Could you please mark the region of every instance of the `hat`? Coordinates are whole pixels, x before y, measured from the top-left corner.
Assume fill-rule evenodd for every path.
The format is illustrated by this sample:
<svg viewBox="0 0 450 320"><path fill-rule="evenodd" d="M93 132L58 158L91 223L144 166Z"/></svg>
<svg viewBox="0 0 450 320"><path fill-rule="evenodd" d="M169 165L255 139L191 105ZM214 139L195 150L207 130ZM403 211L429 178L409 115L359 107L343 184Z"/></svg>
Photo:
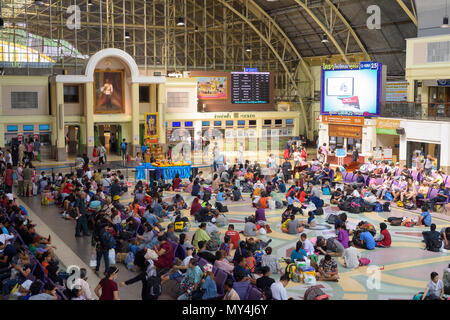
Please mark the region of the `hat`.
<svg viewBox="0 0 450 320"><path fill-rule="evenodd" d="M185 246L187 247L185 249L187 250L185 251L190 250L194 250L194 246L190 244Z"/></svg>
<svg viewBox="0 0 450 320"><path fill-rule="evenodd" d="M396 165L399 165L401 163L397 162L396 161Z"/></svg>
<svg viewBox="0 0 450 320"><path fill-rule="evenodd" d="M210 265L209 263L205 265L204 266L203 268L205 272L212 272L213 267L211 263Z"/></svg>
<svg viewBox="0 0 450 320"><path fill-rule="evenodd" d="M216 218L212 218L211 221L213 223L217 222L216 221Z"/></svg>
<svg viewBox="0 0 450 320"><path fill-rule="evenodd" d="M120 200L120 196L119 195L115 195L113 198L114 201L116 201Z"/></svg>
<svg viewBox="0 0 450 320"><path fill-rule="evenodd" d="M25 289L28 290L30 290L30 287L33 282L34 281L29 280L27 280L25 281L20 285Z"/></svg>
<svg viewBox="0 0 450 320"><path fill-rule="evenodd" d="M148 260L158 260L158 256L156 252L153 250L147 250L146 254L144 256L145 259Z"/></svg>

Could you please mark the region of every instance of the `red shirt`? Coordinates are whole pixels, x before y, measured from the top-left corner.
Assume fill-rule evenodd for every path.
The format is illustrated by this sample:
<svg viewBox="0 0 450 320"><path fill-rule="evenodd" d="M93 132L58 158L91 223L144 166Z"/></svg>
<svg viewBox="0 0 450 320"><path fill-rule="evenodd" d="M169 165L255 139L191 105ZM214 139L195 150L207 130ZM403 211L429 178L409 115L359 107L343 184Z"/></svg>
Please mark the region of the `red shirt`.
<svg viewBox="0 0 450 320"><path fill-rule="evenodd" d="M239 232L238 232L234 230L229 230L224 234L230 236L230 242L233 246L234 249L238 248L238 242L240 241L240 237Z"/></svg>
<svg viewBox="0 0 450 320"><path fill-rule="evenodd" d="M102 288L102 293L99 299L100 300L114 300L114 291L118 291L118 286L116 282L115 281L104 278L100 281L100 284Z"/></svg>
<svg viewBox="0 0 450 320"><path fill-rule="evenodd" d="M391 236L388 230L386 229L382 231L381 230L381 234L385 237L384 238L383 240L378 242L380 244L384 246L385 247L390 247L391 245Z"/></svg>
<svg viewBox="0 0 450 320"><path fill-rule="evenodd" d="M74 186L70 183L67 183L62 192L63 193L69 194L73 191L68 188L72 188Z"/></svg>
<svg viewBox="0 0 450 320"><path fill-rule="evenodd" d="M172 246L167 240L166 242L159 246L159 250L163 249L167 252L159 257L157 261L155 261L154 265L159 268L169 268L172 266L174 257L174 251Z"/></svg>
<svg viewBox="0 0 450 320"><path fill-rule="evenodd" d="M180 184L182 180L180 178L176 178L172 180L172 188L174 189L178 189Z"/></svg>

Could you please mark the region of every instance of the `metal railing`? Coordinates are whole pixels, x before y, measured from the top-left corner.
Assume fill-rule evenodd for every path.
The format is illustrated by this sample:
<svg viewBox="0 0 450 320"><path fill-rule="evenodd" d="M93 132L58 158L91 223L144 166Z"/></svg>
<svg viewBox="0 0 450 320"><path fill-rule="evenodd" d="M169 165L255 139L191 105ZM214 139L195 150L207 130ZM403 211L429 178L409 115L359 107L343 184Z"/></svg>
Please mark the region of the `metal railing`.
<svg viewBox="0 0 450 320"><path fill-rule="evenodd" d="M447 121L450 121L450 104L440 103L424 103L402 102L386 102L380 105L380 117L396 118L400 118L420 120Z"/></svg>

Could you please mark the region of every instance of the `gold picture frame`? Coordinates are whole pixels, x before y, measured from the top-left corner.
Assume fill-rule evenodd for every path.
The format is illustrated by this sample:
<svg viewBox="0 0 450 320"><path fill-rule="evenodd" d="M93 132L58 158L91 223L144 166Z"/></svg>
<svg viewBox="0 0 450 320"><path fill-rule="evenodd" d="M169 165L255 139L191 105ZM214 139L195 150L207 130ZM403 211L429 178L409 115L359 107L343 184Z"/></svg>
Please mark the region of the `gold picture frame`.
<svg viewBox="0 0 450 320"><path fill-rule="evenodd" d="M116 114L125 113L125 98L124 75L124 70L100 69L94 70L94 114Z"/></svg>
<svg viewBox="0 0 450 320"><path fill-rule="evenodd" d="M145 113L145 122L144 135L144 139L149 139L153 140L155 139L159 139L159 113Z"/></svg>

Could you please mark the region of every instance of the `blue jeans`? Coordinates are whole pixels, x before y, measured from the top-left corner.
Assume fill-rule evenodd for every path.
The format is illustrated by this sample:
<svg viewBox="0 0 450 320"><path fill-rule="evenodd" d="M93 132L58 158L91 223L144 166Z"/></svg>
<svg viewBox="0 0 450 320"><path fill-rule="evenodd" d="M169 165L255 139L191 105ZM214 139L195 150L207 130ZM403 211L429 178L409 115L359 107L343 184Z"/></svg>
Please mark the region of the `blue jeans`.
<svg viewBox="0 0 450 320"><path fill-rule="evenodd" d="M105 266L105 272L108 270L109 266L109 252L107 251L97 251L96 254L96 260L97 264L96 267L96 271L99 271L102 257L104 258Z"/></svg>
<svg viewBox="0 0 450 320"><path fill-rule="evenodd" d="M19 279L5 279L2 283L2 291L3 295L8 295L15 285L20 282Z"/></svg>

